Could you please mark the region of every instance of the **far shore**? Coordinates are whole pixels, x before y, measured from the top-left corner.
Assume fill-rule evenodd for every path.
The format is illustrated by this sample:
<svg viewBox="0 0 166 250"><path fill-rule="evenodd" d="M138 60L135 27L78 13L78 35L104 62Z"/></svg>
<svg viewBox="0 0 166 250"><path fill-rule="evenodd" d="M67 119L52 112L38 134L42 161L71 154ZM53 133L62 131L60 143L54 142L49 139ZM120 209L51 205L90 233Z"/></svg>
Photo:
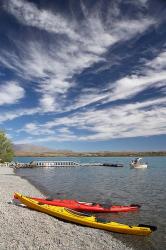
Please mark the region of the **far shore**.
<svg viewBox="0 0 166 250"><path fill-rule="evenodd" d="M23 249L34 250L38 249L45 250L118 250L129 250L133 249L131 242L125 243L118 239L117 235L113 233L77 225L65 222L45 214L15 205L10 202L13 196L14 192L19 192L26 195L35 196L43 196L38 190L27 181L15 175L12 168L6 167L0 167L0 191L1 195L0 202L0 222L1 226L0 243L0 249L23 250ZM122 235L122 239L126 239L127 235Z"/></svg>
<svg viewBox="0 0 166 250"><path fill-rule="evenodd" d="M83 152L65 151L60 151L42 152L32 152L19 151L15 152L15 157L147 157L166 156L166 151L160 151L136 152L113 152L109 151L91 152Z"/></svg>

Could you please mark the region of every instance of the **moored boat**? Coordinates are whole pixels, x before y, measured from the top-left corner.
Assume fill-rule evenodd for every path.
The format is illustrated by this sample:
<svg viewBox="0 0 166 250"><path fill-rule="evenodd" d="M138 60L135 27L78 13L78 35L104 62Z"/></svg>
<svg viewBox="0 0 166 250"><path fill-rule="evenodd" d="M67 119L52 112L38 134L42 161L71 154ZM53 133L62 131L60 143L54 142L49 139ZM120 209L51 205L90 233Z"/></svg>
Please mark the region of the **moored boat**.
<svg viewBox="0 0 166 250"><path fill-rule="evenodd" d="M79 224L91 227L110 231L114 232L127 234L142 235L146 236L150 234L157 229L155 226L145 225L141 224L137 226L131 226L114 222L108 221L108 220L89 215L74 211L70 209L62 207L47 205L39 202L33 199L28 198L18 193L16 193L17 196L20 201L29 208L42 212L61 219L78 224Z"/></svg>
<svg viewBox="0 0 166 250"><path fill-rule="evenodd" d="M136 159L131 161L130 165L131 167L139 169L140 168L147 168L148 166L146 162L145 164L142 160L142 158L136 158Z"/></svg>

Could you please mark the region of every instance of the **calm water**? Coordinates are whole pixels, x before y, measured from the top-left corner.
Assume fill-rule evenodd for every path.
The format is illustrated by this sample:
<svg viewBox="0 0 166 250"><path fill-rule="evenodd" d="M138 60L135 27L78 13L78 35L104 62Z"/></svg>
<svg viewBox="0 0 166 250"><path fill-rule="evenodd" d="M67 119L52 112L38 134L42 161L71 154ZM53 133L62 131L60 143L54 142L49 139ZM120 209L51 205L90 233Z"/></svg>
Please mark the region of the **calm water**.
<svg viewBox="0 0 166 250"><path fill-rule="evenodd" d="M85 201L103 202L107 201L113 204L125 205L135 203L142 205L141 210L138 212L113 214L100 214L97 216L108 217L112 220L132 225L141 223L146 224L157 225L158 230L149 237L122 235L114 234L114 236L136 249L165 249L166 243L166 230L165 226L166 222L165 210L166 204L166 157L145 157L144 160L149 163L149 168L145 169L132 169L129 167L130 157L103 157L71 158L53 157L51 158L36 158L34 159L47 160L72 160L82 162L112 162L110 163L116 162L123 163L125 167L121 168L101 167L102 166L94 167L59 168L50 168L20 169L16 171L18 175L27 179L41 190L45 195L57 198L74 199ZM15 160L21 162L29 162L35 158L28 157L15 158Z"/></svg>

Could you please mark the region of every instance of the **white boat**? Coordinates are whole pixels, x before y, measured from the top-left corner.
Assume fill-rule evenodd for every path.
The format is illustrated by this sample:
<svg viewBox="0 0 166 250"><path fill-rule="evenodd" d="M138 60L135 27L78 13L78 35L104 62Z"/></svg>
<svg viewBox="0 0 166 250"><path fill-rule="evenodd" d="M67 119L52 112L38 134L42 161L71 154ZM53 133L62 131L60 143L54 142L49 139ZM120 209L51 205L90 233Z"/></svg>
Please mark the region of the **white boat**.
<svg viewBox="0 0 166 250"><path fill-rule="evenodd" d="M148 166L146 162L145 164L142 160L142 158L136 158L136 159L131 161L130 165L131 167L139 169L140 168L147 168Z"/></svg>

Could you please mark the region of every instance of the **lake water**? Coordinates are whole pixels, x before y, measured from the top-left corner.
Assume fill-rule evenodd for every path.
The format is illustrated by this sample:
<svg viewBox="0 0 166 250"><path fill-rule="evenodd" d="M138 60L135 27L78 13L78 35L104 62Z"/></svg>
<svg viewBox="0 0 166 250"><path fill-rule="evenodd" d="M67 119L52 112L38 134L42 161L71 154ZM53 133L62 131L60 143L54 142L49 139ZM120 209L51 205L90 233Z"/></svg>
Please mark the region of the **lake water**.
<svg viewBox="0 0 166 250"><path fill-rule="evenodd" d="M110 220L132 225L137 224L148 224L155 225L159 228L149 237L137 236L114 234L114 236L124 242L127 246L131 246L137 249L151 249L160 250L165 249L166 243L166 217L165 213L166 203L166 157L145 157L144 161L148 162L149 166L147 169L132 169L128 166L132 158L128 157L84 157L80 158L70 157L52 157L44 158L18 157L14 159L19 162L29 162L33 160L72 160L83 163L107 162L124 164L124 167L120 168L104 167L103 166L79 167L45 168L23 169L19 169L15 172L20 176L27 179L47 196L49 196L61 199L76 199L81 201L106 202L111 202L112 204L125 205L136 203L141 205L141 208L139 212L111 214L100 214L97 216L110 218Z"/></svg>

